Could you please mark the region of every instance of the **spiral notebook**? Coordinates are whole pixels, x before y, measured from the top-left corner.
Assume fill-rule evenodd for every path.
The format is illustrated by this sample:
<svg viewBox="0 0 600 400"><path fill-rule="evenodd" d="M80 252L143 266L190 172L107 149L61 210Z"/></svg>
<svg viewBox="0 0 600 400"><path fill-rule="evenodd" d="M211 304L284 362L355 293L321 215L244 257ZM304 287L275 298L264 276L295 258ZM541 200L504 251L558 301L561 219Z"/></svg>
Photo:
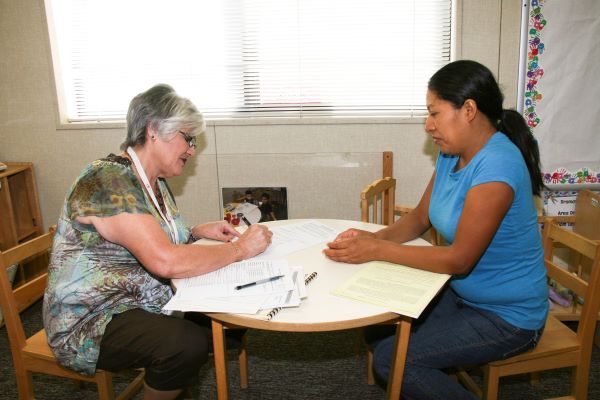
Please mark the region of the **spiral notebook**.
<svg viewBox="0 0 600 400"><path fill-rule="evenodd" d="M269 321L283 309L285 307L275 307L266 312L266 315L264 309L263 312L259 314L259 317L267 321ZM305 276L304 283L306 285L307 285L317 276L317 272L315 271L310 274Z"/></svg>

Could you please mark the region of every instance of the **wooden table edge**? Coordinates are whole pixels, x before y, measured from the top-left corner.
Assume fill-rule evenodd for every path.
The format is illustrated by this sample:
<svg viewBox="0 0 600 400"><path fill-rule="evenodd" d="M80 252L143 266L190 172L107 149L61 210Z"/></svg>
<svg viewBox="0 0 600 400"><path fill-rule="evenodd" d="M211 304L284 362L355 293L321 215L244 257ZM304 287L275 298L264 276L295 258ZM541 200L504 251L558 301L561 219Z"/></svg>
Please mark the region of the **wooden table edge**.
<svg viewBox="0 0 600 400"><path fill-rule="evenodd" d="M287 332L320 332L335 331L358 328L373 325L385 323L393 323L405 319L411 319L413 318L390 312L384 312L384 313L372 316L349 320L330 322L304 323L279 322L271 320L269 321L247 316L222 313L204 313L213 320L218 320L225 328L248 328L272 331Z"/></svg>

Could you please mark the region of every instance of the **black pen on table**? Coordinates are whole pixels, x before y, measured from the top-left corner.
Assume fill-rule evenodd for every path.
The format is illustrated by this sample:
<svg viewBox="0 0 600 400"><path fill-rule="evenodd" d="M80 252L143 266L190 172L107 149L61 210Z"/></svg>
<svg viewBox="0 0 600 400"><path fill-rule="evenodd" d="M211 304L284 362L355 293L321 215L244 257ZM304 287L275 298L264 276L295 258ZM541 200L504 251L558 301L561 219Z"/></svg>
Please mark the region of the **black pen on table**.
<svg viewBox="0 0 600 400"><path fill-rule="evenodd" d="M253 286L259 284L270 282L277 280L285 276L283 275L278 275L273 277L257 280L257 281L235 286L235 289L238 290Z"/></svg>
<svg viewBox="0 0 600 400"><path fill-rule="evenodd" d="M237 214L238 218L241 218L244 223L245 223L249 228L251 224L249 220L245 217L243 213L239 213Z"/></svg>

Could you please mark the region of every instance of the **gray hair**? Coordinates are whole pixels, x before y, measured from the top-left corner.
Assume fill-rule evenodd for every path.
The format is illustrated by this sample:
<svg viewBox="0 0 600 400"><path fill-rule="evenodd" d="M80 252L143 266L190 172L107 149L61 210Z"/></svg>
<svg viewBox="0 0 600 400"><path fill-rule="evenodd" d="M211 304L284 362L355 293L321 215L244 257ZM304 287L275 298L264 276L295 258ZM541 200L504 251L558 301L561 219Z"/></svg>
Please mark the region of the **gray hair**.
<svg viewBox="0 0 600 400"><path fill-rule="evenodd" d="M121 145L121 150L126 150L128 146L144 145L146 140L146 131L148 127L153 127L160 138L168 138L184 127L189 130L186 134L193 136L203 133L205 129L205 123L202 115L189 99L181 97L176 93L172 87L166 84L158 84L148 90L137 95L131 100L126 118L127 124L127 135L125 140Z"/></svg>

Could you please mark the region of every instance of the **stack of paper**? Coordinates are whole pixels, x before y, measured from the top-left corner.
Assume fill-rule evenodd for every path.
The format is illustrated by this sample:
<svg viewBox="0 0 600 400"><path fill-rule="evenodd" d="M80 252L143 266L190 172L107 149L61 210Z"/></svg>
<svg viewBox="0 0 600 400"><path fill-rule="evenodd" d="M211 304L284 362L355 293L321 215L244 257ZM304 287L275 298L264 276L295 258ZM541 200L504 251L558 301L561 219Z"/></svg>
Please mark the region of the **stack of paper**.
<svg viewBox="0 0 600 400"><path fill-rule="evenodd" d="M290 267L283 258L289 254L318 244L333 240L340 232L316 220L309 220L286 225L271 227L272 243L266 251L258 256L248 260L231 264L213 272L195 277L176 280L176 295L162 308L166 311L188 311L237 313L254 314L263 309L298 306L302 298L306 297L303 267ZM283 275L283 278L251 286L236 291L236 286L273 277Z"/></svg>
<svg viewBox="0 0 600 400"><path fill-rule="evenodd" d="M162 308L167 311L189 311L243 313L254 314L265 308L298 306L304 290L302 267L289 267L286 260L248 260L242 262L234 263L210 273L187 279L179 280L174 297ZM237 289L235 288L239 286L281 275L284 277L271 281Z"/></svg>

